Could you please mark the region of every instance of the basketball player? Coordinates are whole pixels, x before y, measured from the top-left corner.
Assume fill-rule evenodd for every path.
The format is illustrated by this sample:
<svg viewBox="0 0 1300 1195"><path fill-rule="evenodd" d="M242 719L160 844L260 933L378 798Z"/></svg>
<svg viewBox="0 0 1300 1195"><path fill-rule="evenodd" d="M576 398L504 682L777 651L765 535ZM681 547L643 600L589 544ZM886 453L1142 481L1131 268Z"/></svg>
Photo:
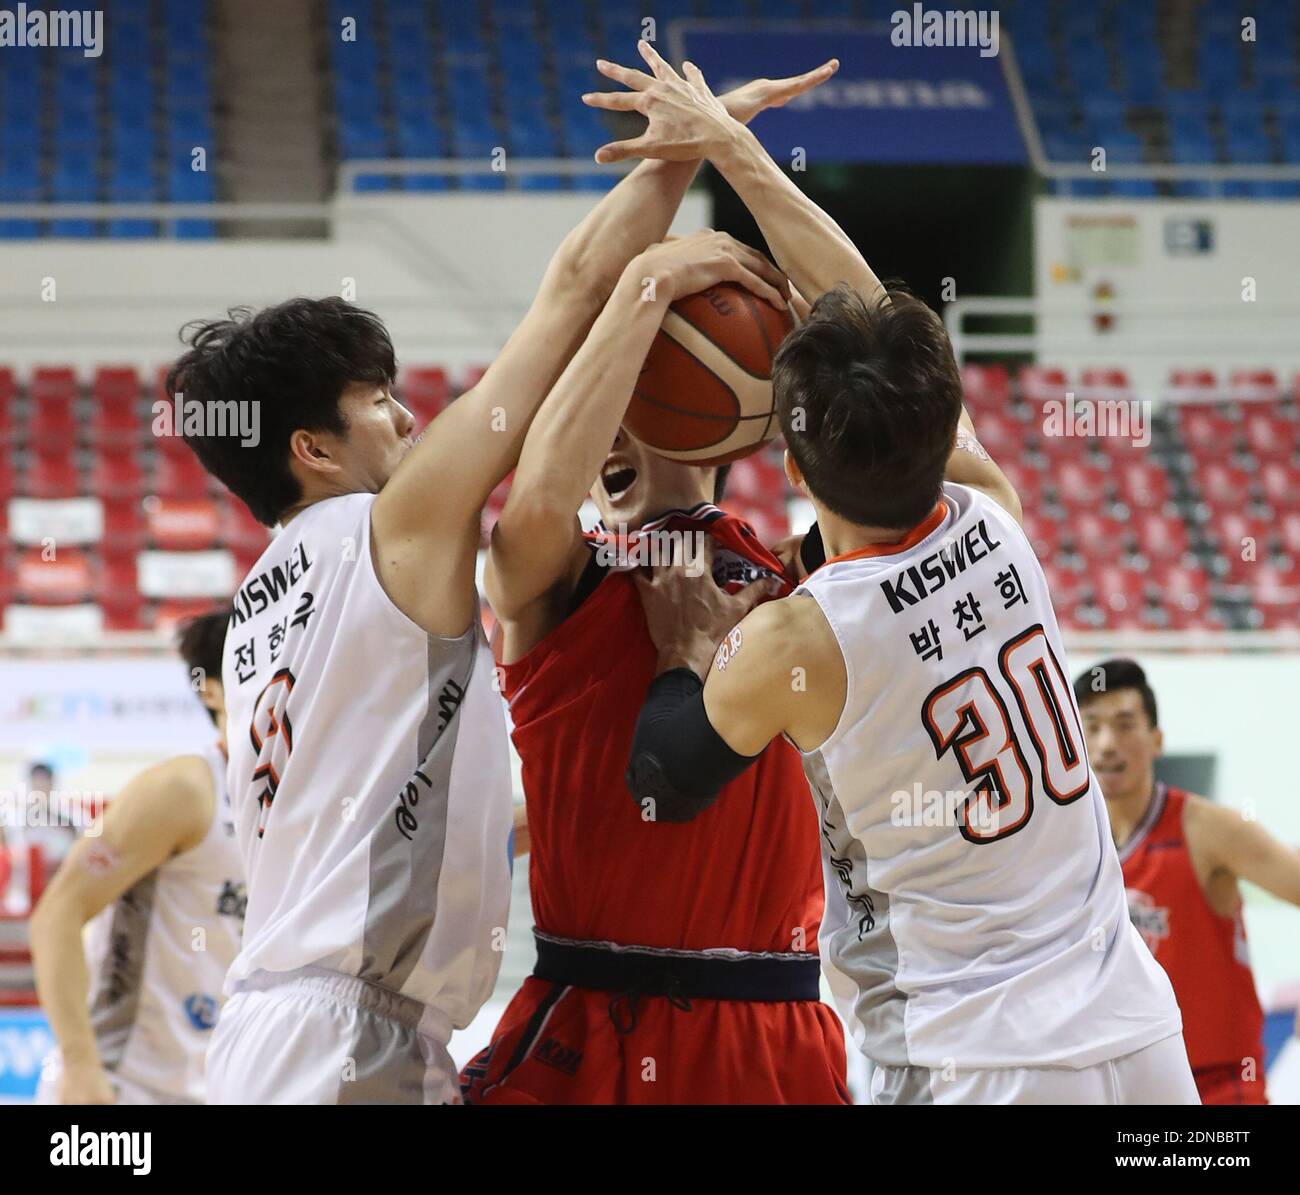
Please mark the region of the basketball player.
<svg viewBox="0 0 1300 1195"><path fill-rule="evenodd" d="M714 815L666 833L648 826L623 795L622 771L642 698L652 678L654 655L632 581L629 559L659 543L689 541L735 588L760 577L776 592L785 588L780 565L742 521L717 508L726 468L682 464L656 456L618 426L666 305L719 280L714 264L729 237L706 232L650 251L630 267L602 317L623 329L622 339L602 345L594 328L531 427L488 557L487 592L501 629L498 650L527 802L538 963L502 1018L492 1042L462 1073L466 1101L487 1104L846 1103L843 1032L832 1011L818 1001L818 965L812 945L821 911L815 822L806 806L797 757L785 744L775 744L758 766L732 786L729 802ZM603 519L600 531L584 536L576 515L588 490ZM724 100L742 122L758 109L743 89ZM805 90L833 74L834 61L794 82ZM653 303L642 302L647 277L655 280ZM767 589L755 583L744 606Z"/></svg>
<svg viewBox="0 0 1300 1195"><path fill-rule="evenodd" d="M1265 1104L1263 1017L1251 973L1238 882L1244 879L1293 904L1300 904L1300 853L1276 840L1256 822L1204 798L1154 781L1154 766L1163 748L1155 694L1137 662L1113 658L1079 674L1074 684L1089 756L1103 793L1123 872L1131 918L1155 957L1168 973L1182 1012L1187 1051L1203 1104Z"/></svg>
<svg viewBox="0 0 1300 1195"><path fill-rule="evenodd" d="M230 995L209 1056L209 1093L214 1103L458 1103L458 1075L445 1047L453 1029L467 1024L494 986L508 906L512 806L503 713L480 626L475 571L482 506L515 462L534 412L630 260L664 235L693 169L655 163L621 181L566 238L550 263L535 301L479 385L453 403L414 444L412 416L391 395L396 366L390 339L378 318L337 299L299 300L197 327L168 384L194 411L233 401L260 404L260 440L254 445L220 434L187 437L204 464L266 524L283 527L235 594L223 668L231 726L230 793L250 888L245 940L227 981ZM779 302L777 289L734 252L721 273Z"/></svg>
<svg viewBox="0 0 1300 1195"><path fill-rule="evenodd" d="M204 753L174 757L136 776L106 808L100 836L79 838L30 920L32 947L39 997L58 1045L43 1067L37 1103L106 1104L204 1103L205 1056L222 999L222 983L238 948L246 895L226 790L226 724L221 677L222 647L229 615L223 610L192 619L182 630L178 647L217 730L218 738ZM91 922L88 944L83 948L82 931Z"/></svg>
<svg viewBox="0 0 1300 1195"><path fill-rule="evenodd" d="M774 365L774 392L787 444L787 475L813 501L826 558L790 598L758 605L715 647L729 610L706 580L663 567L641 588L659 672L639 719L627 777L636 800L665 821L700 815L781 734L799 748L821 818L827 888L821 958L857 1041L876 1064L872 1100L882 1103L1196 1103L1172 990L1126 916L1122 881L1098 786L1090 773L1047 587L1018 521L1019 501L973 436L962 410L960 378L942 324L928 308L900 292L887 293L844 234L783 175L754 138L719 106L698 70L686 63L684 80L666 67L601 104L643 110L650 124L640 139L600 151L599 157L705 155L745 202L793 286L816 299L809 319L787 336Z"/></svg>

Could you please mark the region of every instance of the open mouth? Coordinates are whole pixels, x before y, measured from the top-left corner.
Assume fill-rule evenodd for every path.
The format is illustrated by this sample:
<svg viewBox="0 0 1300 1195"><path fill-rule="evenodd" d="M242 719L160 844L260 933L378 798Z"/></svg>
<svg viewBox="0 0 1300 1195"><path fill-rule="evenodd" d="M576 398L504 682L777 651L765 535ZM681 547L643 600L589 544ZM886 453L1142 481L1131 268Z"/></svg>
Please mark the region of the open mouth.
<svg viewBox="0 0 1300 1195"><path fill-rule="evenodd" d="M637 472L633 467L616 466L603 471L601 477L601 484L610 500L615 500L627 491L636 480Z"/></svg>

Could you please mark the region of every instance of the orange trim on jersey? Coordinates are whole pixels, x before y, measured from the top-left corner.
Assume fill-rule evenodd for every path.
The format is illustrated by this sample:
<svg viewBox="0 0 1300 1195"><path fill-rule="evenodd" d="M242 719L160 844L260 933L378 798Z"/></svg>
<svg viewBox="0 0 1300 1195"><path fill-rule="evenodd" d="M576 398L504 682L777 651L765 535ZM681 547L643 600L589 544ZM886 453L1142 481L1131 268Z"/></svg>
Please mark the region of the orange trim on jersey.
<svg viewBox="0 0 1300 1195"><path fill-rule="evenodd" d="M900 540L874 543L826 559L821 567L838 562L897 554L910 549L930 535L942 522L948 511L947 503L941 498L930 514L921 522L908 531Z"/></svg>

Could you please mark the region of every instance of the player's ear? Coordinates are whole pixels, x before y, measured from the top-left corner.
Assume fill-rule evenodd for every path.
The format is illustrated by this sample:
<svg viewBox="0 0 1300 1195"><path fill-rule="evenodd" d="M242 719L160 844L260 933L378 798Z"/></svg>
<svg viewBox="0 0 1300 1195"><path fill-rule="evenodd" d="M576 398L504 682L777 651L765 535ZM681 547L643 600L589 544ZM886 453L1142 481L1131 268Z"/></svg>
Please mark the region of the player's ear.
<svg viewBox="0 0 1300 1195"><path fill-rule="evenodd" d="M805 490L802 474L788 447L783 454L783 463L785 475L793 487L799 490Z"/></svg>
<svg viewBox="0 0 1300 1195"><path fill-rule="evenodd" d="M1157 755L1162 755L1164 750L1163 730L1159 727L1153 729L1153 743L1154 749Z"/></svg>

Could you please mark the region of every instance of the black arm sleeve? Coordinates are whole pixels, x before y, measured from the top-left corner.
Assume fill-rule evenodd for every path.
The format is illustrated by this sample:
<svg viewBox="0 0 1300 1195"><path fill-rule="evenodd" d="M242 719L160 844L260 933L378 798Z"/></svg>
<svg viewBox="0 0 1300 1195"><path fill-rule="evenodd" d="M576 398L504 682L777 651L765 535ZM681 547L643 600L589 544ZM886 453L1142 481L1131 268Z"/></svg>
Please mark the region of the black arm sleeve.
<svg viewBox="0 0 1300 1195"><path fill-rule="evenodd" d="M815 521L805 534L800 546L800 557L805 573L810 574L825 563L825 550L819 526Z"/></svg>
<svg viewBox="0 0 1300 1195"><path fill-rule="evenodd" d="M690 669L680 668L662 674L652 683L639 716L626 775L626 784L639 804L648 803L654 821L683 822L691 820L711 804L724 784L742 774L759 756L743 757L732 750L711 726L704 706L702 681Z"/></svg>

